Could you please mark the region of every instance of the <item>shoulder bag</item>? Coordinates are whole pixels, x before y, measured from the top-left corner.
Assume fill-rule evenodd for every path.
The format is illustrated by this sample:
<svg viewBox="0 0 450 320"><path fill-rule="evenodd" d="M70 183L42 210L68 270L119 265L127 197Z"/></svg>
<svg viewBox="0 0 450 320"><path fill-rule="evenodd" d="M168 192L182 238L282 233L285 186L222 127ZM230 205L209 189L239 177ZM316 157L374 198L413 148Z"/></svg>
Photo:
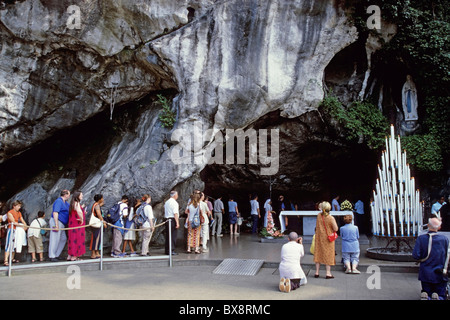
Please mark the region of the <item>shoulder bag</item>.
<svg viewBox="0 0 450 320"><path fill-rule="evenodd" d="M89 223L90 226L96 228L100 228L102 225L102 221L98 218L96 216L94 210L96 203L94 203L94 204L91 211L91 215Z"/></svg>
<svg viewBox="0 0 450 320"><path fill-rule="evenodd" d="M323 215L321 213L323 223L325 228L325 232L326 230L328 240L331 242L335 241L338 237L337 232L334 232L330 235L328 235L328 233L324 219Z"/></svg>

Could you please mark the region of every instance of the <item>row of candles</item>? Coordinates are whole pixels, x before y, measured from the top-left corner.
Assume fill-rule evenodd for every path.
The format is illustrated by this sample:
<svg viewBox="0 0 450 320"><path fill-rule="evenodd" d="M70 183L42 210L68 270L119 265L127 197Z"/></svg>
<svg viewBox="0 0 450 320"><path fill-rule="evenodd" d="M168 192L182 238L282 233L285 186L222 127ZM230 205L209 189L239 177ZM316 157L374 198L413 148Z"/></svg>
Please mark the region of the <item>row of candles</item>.
<svg viewBox="0 0 450 320"><path fill-rule="evenodd" d="M381 160L382 168L378 164L378 171L379 177L376 183L376 190L373 191L372 217L373 231L375 235L392 237L402 236L414 236L418 235L422 227L423 205L420 201L419 190L415 190L415 182L414 177L411 177L409 164L406 161L406 152L401 150L400 136L396 139L394 135L394 126L391 124L391 134L389 138L386 138L386 149L382 154Z"/></svg>

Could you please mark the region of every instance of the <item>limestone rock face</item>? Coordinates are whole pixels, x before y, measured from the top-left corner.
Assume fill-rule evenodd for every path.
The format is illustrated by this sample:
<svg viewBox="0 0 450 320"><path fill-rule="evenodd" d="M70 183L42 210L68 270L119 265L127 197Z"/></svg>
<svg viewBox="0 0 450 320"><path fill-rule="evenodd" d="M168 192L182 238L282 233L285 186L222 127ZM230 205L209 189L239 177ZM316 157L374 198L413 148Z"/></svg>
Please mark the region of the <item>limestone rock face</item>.
<svg viewBox="0 0 450 320"><path fill-rule="evenodd" d="M79 11L69 8L71 1L26 0L22 1L1 1L0 14L0 162L9 161L62 129L74 127L113 106L117 109L161 90L176 90L172 108L176 113L176 123L173 129L162 128L158 119L159 109L150 107L142 111L136 129L123 135L121 140L111 146L107 160L78 185L89 200L97 193L103 193L110 205L124 194L140 195L150 192L157 207L174 187L186 196L192 188L204 185L198 174L205 168L207 161L174 164L172 152L181 137L175 137L174 132L192 133L194 121L202 121L204 142L188 156L203 154L214 134L222 130L247 128L266 115L276 111L285 119L296 118L316 111L323 97L324 70L335 55L358 38L357 29L349 24L344 10L334 0L282 1L237 0L227 1L197 0L85 1L78 4ZM204 136L205 130L212 130L208 135ZM42 190L33 186L41 195Z"/></svg>
<svg viewBox="0 0 450 320"><path fill-rule="evenodd" d="M171 76L160 66L144 43L186 22L188 12L184 1L143 1L139 6L133 1L86 1L78 5L79 28L72 28L73 13L70 9L71 1L51 1L27 0L4 5L0 10L1 57L0 66L0 162L22 152L61 129L74 126L99 112L114 99L117 105L141 98L152 91L175 88ZM113 99L113 87L117 86Z"/></svg>

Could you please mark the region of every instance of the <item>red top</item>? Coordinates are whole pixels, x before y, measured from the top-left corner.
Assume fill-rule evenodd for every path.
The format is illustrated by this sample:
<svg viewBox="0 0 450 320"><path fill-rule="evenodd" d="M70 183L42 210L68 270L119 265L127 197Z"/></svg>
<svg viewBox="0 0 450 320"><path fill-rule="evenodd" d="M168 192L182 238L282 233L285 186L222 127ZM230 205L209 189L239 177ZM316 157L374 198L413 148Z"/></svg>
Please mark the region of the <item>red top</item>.
<svg viewBox="0 0 450 320"><path fill-rule="evenodd" d="M22 218L22 215L20 211L16 211L13 209L11 209L8 213L8 214L12 214L14 218L14 219L13 223L14 222L18 223L20 218ZM9 225L8 228L11 228L11 225ZM16 227L14 224L14 229L16 229ZM9 221L7 222L11 222L13 221Z"/></svg>

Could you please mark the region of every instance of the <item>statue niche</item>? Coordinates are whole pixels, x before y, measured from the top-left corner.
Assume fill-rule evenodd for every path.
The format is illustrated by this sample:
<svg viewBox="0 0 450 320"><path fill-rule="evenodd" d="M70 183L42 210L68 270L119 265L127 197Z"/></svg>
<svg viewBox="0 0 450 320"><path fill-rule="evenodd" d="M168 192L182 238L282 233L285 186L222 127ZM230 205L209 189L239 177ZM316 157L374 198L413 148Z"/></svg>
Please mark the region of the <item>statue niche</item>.
<svg viewBox="0 0 450 320"><path fill-rule="evenodd" d="M403 120L401 126L403 133L410 134L417 130L419 126L417 122L418 120L418 105L417 90L415 84L412 79L411 75L407 75L406 80L402 88L402 94Z"/></svg>

